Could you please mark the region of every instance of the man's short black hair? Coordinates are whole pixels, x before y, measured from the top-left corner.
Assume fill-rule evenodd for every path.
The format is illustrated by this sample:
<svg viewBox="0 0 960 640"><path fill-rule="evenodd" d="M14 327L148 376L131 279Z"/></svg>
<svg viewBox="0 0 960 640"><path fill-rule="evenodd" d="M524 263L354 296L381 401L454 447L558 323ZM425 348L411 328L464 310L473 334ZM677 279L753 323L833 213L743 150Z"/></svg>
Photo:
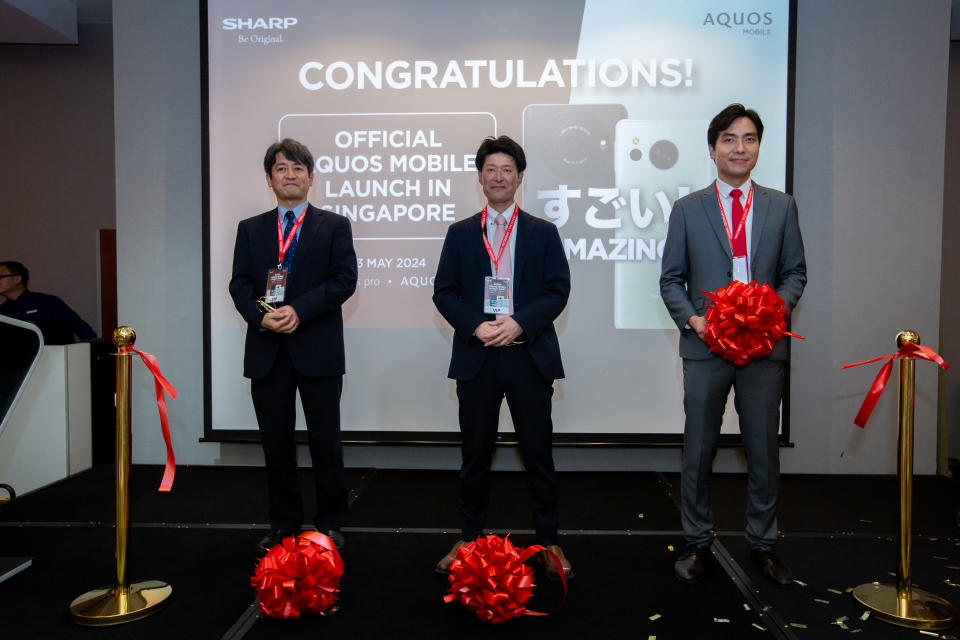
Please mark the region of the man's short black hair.
<svg viewBox="0 0 960 640"><path fill-rule="evenodd" d="M314 160L312 155L308 148L298 141L291 138L286 138L269 146L264 158L264 169L266 174L270 175L273 167L276 161L276 153L282 153L289 160L307 167L309 175L312 175L314 170Z"/></svg>
<svg viewBox="0 0 960 640"><path fill-rule="evenodd" d="M756 127L758 143L762 140L763 128L763 124L759 115L755 110L746 108L743 104L737 103L733 103L725 108L713 118L708 128L708 143L711 148L715 146L719 133L727 129L738 119L742 117L746 117L750 119Z"/></svg>
<svg viewBox="0 0 960 640"><path fill-rule="evenodd" d="M15 261L0 261L0 267L5 267L10 273L12 275L21 277L21 283L25 288L29 280L29 271L22 263Z"/></svg>
<svg viewBox="0 0 960 640"><path fill-rule="evenodd" d="M476 159L476 166L478 171L482 170L486 157L492 154L501 153L507 154L513 158L518 172L524 172L526 165L526 161L524 152L522 148L516 141L505 135L501 135L499 138L488 137L484 139L477 152Z"/></svg>

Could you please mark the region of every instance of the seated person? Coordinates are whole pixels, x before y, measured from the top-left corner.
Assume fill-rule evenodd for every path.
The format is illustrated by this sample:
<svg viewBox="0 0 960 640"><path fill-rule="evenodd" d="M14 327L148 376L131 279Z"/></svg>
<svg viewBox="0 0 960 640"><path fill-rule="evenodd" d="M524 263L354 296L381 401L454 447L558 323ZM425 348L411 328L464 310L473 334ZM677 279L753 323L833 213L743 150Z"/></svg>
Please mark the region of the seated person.
<svg viewBox="0 0 960 640"><path fill-rule="evenodd" d="M15 261L0 261L0 297L3 301L0 305L0 314L37 325L43 334L45 344L67 344L75 342L75 335L82 341L94 340L97 336L93 329L59 297L28 290L29 271L23 264Z"/></svg>

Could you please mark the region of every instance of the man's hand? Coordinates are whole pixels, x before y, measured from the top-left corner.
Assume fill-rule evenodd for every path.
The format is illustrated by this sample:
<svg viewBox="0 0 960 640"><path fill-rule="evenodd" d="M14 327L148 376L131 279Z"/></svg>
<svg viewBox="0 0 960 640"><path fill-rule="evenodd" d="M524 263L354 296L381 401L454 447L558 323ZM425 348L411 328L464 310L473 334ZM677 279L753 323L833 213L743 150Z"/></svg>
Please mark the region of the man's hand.
<svg viewBox="0 0 960 640"><path fill-rule="evenodd" d="M488 321L479 325L475 333L486 347L499 347L509 345L524 332L522 328L512 317L506 316L493 321Z"/></svg>
<svg viewBox="0 0 960 640"><path fill-rule="evenodd" d="M706 321L704 316L693 315L689 318L687 323L697 334L701 340L705 340L705 335Z"/></svg>
<svg viewBox="0 0 960 640"><path fill-rule="evenodd" d="M261 321L261 326L269 330L277 333L290 334L299 326L299 319L297 314L292 306L286 305L264 315Z"/></svg>

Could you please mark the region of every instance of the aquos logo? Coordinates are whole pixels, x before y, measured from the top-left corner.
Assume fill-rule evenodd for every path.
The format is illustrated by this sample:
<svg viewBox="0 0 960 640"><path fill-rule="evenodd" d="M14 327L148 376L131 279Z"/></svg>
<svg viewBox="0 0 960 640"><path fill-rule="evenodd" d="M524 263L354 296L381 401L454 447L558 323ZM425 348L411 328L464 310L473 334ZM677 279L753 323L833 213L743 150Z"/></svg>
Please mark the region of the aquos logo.
<svg viewBox="0 0 960 640"><path fill-rule="evenodd" d="M744 27L759 27L768 26L773 23L773 13L768 11L762 13L755 11L746 12L742 11L738 12L731 12L707 13L704 18L702 24L704 26L722 26L730 29Z"/></svg>
<svg viewBox="0 0 960 640"><path fill-rule="evenodd" d="M298 23L298 19L293 17L269 17L265 18L261 17L257 18L236 17L222 19L222 30L254 30L261 29L265 30L282 29L288 29Z"/></svg>

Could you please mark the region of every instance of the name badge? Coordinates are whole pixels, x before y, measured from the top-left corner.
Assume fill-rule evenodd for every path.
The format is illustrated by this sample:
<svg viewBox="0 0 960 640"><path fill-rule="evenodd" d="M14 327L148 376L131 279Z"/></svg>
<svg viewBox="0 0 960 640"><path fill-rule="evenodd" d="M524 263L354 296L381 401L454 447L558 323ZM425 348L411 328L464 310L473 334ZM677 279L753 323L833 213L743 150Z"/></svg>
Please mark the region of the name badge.
<svg viewBox="0 0 960 640"><path fill-rule="evenodd" d="M745 284L750 283L750 280L747 268L747 258L744 256L738 256L733 258L733 267L732 271L734 280L739 281Z"/></svg>
<svg viewBox="0 0 960 640"><path fill-rule="evenodd" d="M484 314L508 314L510 306L510 278L495 278L491 276L485 276L484 301Z"/></svg>
<svg viewBox="0 0 960 640"><path fill-rule="evenodd" d="M264 295L264 302L275 306L284 302L286 281L287 277L287 270L282 267L276 267L268 270L265 297Z"/></svg>

